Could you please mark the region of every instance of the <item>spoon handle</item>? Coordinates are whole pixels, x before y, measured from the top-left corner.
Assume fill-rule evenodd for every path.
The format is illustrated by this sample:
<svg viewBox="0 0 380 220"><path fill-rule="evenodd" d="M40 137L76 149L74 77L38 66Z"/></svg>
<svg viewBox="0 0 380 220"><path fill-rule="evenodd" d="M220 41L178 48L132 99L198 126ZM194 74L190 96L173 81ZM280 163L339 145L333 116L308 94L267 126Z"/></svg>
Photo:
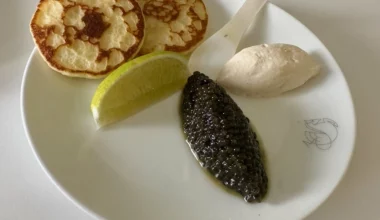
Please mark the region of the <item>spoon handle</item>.
<svg viewBox="0 0 380 220"><path fill-rule="evenodd" d="M254 19L257 14L268 0L247 0L232 19L218 31L202 43L198 48L193 51L188 63L188 68L191 73L195 71L200 71L208 75L211 79L215 80L218 74L225 63L234 56L237 48L242 37Z"/></svg>
<svg viewBox="0 0 380 220"><path fill-rule="evenodd" d="M255 18L257 14L265 4L268 0L246 0L242 6L231 20L221 29L224 35L225 36L234 43L235 43L236 47L237 47L242 37L250 25L251 25Z"/></svg>

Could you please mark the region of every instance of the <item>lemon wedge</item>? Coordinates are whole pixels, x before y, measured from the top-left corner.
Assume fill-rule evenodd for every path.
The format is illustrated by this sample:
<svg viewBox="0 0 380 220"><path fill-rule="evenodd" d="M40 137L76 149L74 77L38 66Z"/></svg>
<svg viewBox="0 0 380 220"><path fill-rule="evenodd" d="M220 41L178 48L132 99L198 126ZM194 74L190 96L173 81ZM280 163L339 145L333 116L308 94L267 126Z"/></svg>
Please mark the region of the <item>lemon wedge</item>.
<svg viewBox="0 0 380 220"><path fill-rule="evenodd" d="M99 129L100 128L125 119L154 104L168 97L184 87L190 74L187 67L187 60L184 56L173 52L162 51L151 53L137 58L122 65L114 71L101 82L94 95L91 104L91 109L93 117Z"/></svg>

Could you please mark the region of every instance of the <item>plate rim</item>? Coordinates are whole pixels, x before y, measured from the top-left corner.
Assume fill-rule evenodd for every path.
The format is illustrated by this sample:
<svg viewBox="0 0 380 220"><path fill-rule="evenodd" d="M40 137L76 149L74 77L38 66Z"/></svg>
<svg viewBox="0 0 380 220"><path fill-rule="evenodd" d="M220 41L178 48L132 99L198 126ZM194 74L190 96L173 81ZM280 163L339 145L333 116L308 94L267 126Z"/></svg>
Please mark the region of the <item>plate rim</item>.
<svg viewBox="0 0 380 220"><path fill-rule="evenodd" d="M28 59L24 69L21 85L20 100L20 105L22 124L26 138L27 138L28 144L32 151L38 163L51 182L52 182L64 196L78 208L90 217L94 219L104 219L104 218L77 199L67 191L49 170L47 166L41 157L37 149L31 136L25 111L25 86L31 64L34 57L39 54L38 49L34 47ZM320 202L308 211L301 217L305 218L317 210L332 194L341 183L346 175L351 163L356 146L357 140L357 118L355 104L349 84L343 71L338 62L322 41L316 34L292 14L281 7L273 3L268 1L266 7L272 7L278 10L292 18L311 34L314 38L318 40L323 48L335 63L337 68L342 76L345 83L343 85L347 90L352 112L353 127L352 128L353 133L352 140L352 144L347 162L337 181L330 189L320 201Z"/></svg>
<svg viewBox="0 0 380 220"><path fill-rule="evenodd" d="M303 28L309 31L311 35L317 39L333 61L336 65L337 70L339 70L339 74L343 77L344 82L344 86L346 88L349 98L352 111L353 120L353 124L352 131L353 129L352 142L351 140L352 145L350 151L349 157L347 159L347 163L344 168L342 173L340 175L338 180L333 187L330 188L330 192L325 194L325 197L321 200L319 204L311 208L309 212L302 216L302 220L307 217L318 209L321 205L325 203L326 201L332 194L341 183L346 175L351 163L355 149L357 141L357 117L354 100L352 94L351 89L349 85L345 75L341 67L338 62L330 51L326 46L322 40L309 28L292 14L279 6L275 4L267 2L279 10L288 15L298 22Z"/></svg>
<svg viewBox="0 0 380 220"><path fill-rule="evenodd" d="M90 209L84 204L78 200L66 190L56 178L49 170L47 166L41 157L35 145L32 137L31 137L26 116L24 103L25 101L24 92L26 80L30 66L34 56L39 53L36 47L34 47L29 57L26 65L24 71L22 79L21 88L20 98L21 108L21 117L25 135L26 135L29 146L43 171L49 179L58 189L64 196L80 210L84 212L92 218L95 219L105 219L99 215L94 211Z"/></svg>

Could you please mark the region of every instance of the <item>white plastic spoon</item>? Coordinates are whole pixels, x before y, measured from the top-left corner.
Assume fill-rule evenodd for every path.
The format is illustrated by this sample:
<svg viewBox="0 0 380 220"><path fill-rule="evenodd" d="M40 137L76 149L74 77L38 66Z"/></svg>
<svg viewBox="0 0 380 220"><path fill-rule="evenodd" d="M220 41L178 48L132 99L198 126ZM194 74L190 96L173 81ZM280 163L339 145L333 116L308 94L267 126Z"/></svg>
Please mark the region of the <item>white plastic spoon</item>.
<svg viewBox="0 0 380 220"><path fill-rule="evenodd" d="M217 75L220 71L225 63L235 55L239 42L249 26L253 23L256 16L268 0L246 0L245 2L233 18L217 32L201 44L192 54L189 60L188 67L190 72L200 71L214 80L217 78Z"/></svg>

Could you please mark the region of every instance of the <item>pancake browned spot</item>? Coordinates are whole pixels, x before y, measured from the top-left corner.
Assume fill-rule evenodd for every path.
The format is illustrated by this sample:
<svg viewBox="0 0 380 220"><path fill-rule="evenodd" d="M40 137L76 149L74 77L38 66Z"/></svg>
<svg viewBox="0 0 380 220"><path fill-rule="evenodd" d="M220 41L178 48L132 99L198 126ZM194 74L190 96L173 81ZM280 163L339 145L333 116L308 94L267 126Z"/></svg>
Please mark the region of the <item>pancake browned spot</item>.
<svg viewBox="0 0 380 220"><path fill-rule="evenodd" d="M192 51L200 44L204 37L207 29L208 21L208 16L206 8L202 0L138 0L139 3L144 13L146 25L146 37L139 54L146 54L155 51L160 51L164 50L177 52L185 54Z"/></svg>
<svg viewBox="0 0 380 220"><path fill-rule="evenodd" d="M67 76L87 78L102 78L125 62L136 56L142 45L145 34L145 26L143 13L138 3L134 0L40 0L40 2L30 24L31 30L35 43L44 59L51 68Z"/></svg>

